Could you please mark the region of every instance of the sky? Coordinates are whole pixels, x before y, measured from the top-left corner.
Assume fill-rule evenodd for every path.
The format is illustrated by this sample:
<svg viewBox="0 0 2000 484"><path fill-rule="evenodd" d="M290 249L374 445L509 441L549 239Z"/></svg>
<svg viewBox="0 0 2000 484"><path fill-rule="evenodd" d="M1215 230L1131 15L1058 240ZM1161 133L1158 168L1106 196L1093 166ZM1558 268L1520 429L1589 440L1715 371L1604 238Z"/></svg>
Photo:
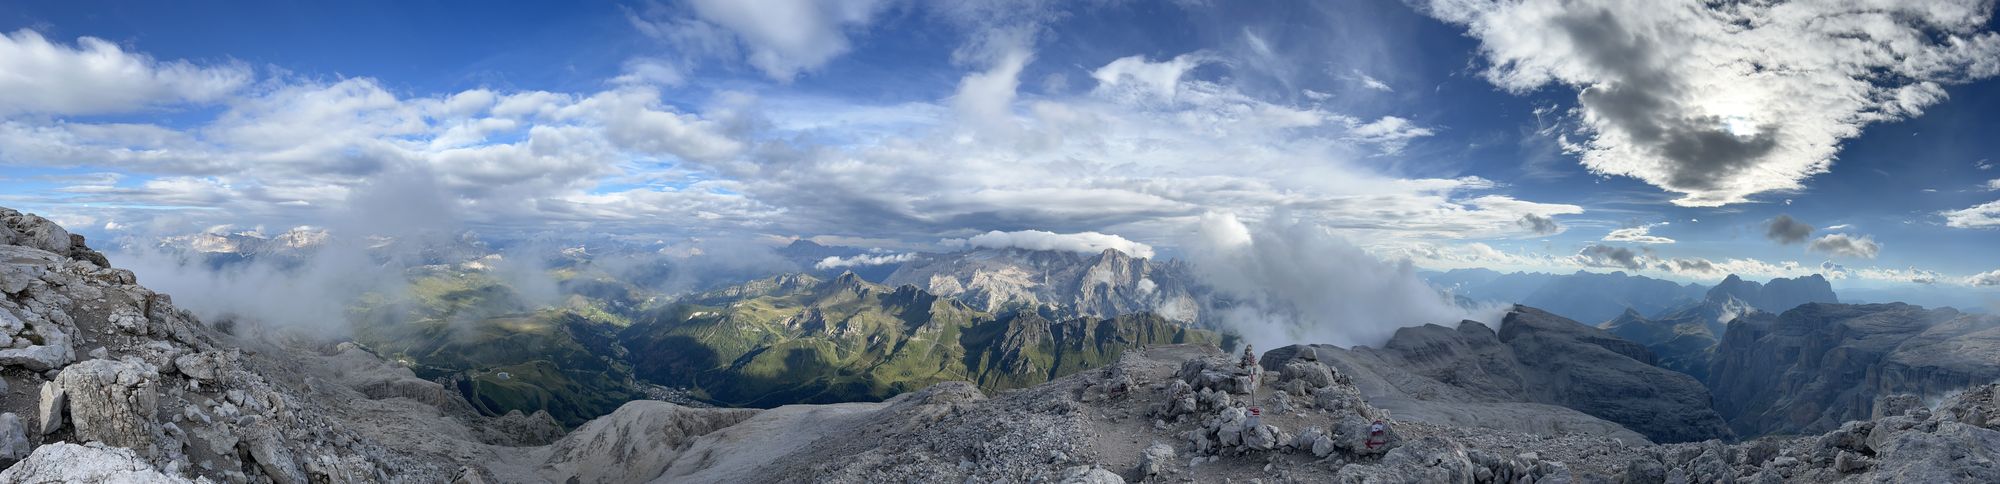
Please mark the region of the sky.
<svg viewBox="0 0 2000 484"><path fill-rule="evenodd" d="M1214 217L1319 229L1383 258L1430 268L1623 272L1709 284L1732 272L1754 278L1826 274L1841 287L1944 288L1969 294L2000 294L2000 62L1993 1L1612 2L1443 0L1262 2L777 0L533 3L476 9L444 2L194 2L171 4L82 1L7 3L0 24L0 205L42 214L93 238L325 227L342 218L446 224L489 234L600 234L779 245L797 238L897 251L992 245L1130 249L1172 258Z"/></svg>

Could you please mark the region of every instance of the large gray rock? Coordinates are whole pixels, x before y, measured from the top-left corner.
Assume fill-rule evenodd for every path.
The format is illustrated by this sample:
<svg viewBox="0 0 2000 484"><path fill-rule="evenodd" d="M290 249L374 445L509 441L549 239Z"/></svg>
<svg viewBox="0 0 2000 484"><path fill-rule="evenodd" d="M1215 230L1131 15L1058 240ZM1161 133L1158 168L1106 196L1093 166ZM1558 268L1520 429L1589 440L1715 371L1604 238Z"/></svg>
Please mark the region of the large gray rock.
<svg viewBox="0 0 2000 484"><path fill-rule="evenodd" d="M59 482L82 483L160 484L192 484L191 480L159 472L143 458L129 449L106 446L94 443L86 445L58 442L39 447L24 460L0 473L0 483L52 483Z"/></svg>
<svg viewBox="0 0 2000 484"><path fill-rule="evenodd" d="M0 414L0 467L4 467L22 459L28 455L32 448L26 436L28 430L19 416L10 412Z"/></svg>
<svg viewBox="0 0 2000 484"><path fill-rule="evenodd" d="M159 396L157 383L159 376L155 368L137 360L109 360L99 359L78 363L65 368L53 381L67 397L69 418L79 440L102 442L109 445L134 449L145 455L153 455L157 426L155 422Z"/></svg>
<svg viewBox="0 0 2000 484"><path fill-rule="evenodd" d="M10 209L0 208L0 224L9 227L12 234L0 234L6 236L5 245L19 245L65 255L69 254L72 248L72 240L69 233L58 225L38 215L21 213Z"/></svg>
<svg viewBox="0 0 2000 484"><path fill-rule="evenodd" d="M37 420L37 435L45 435L53 433L60 429L66 421L67 403L67 396L62 387L55 382L45 382L40 388L39 394Z"/></svg>

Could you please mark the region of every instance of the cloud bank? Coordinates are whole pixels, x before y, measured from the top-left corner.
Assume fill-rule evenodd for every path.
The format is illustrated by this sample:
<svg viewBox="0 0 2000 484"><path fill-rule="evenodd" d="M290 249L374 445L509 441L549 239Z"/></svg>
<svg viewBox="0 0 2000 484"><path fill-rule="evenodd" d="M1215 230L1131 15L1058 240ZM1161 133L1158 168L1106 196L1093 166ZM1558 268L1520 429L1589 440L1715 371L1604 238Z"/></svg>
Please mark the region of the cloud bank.
<svg viewBox="0 0 2000 484"><path fill-rule="evenodd" d="M1116 235L1091 232L1064 234L1035 230L1004 232L996 230L966 239L946 239L945 245L964 245L973 247L998 249L1011 248L1076 252L1090 254L1100 253L1107 249L1115 249L1133 257L1152 258L1155 250L1149 245L1129 240Z"/></svg>
<svg viewBox="0 0 2000 484"><path fill-rule="evenodd" d="M813 268L821 270L838 269L842 268L904 263L914 259L916 255L915 253L901 253L903 254L882 255L864 254L847 257L830 256L818 261Z"/></svg>
<svg viewBox="0 0 2000 484"><path fill-rule="evenodd" d="M1377 345L1388 340L1396 329L1425 324L1449 324L1468 319L1496 323L1506 308L1494 307L1476 311L1463 308L1419 277L1411 264L1384 262L1319 226L1306 222L1247 224L1228 214L1203 215L1193 239L1185 244L1193 270L1226 301L1213 309L1224 329L1242 335L1247 342L1263 350L1293 344Z"/></svg>

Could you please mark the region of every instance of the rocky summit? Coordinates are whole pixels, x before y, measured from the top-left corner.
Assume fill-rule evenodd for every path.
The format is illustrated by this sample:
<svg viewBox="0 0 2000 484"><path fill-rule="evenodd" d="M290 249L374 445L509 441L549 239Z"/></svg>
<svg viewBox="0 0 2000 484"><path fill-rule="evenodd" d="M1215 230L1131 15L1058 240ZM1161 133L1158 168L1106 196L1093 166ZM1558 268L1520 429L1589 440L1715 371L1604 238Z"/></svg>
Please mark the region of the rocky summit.
<svg viewBox="0 0 2000 484"><path fill-rule="evenodd" d="M0 325L6 335L0 421L0 482L234 482L267 483L358 482L549 483L1206 482L1996 482L2000 468L2000 385L1976 382L1991 363L1938 356L1975 353L1992 326L1990 318L1898 307L1807 305L1775 320L1739 320L1731 337L1768 344L1825 347L1806 336L1834 323L1847 335L1909 334L1892 345L1842 343L1841 352L1900 378L1876 388L1866 414L1816 432L1730 443L1693 379L1651 366L1646 348L1532 308L1514 308L1495 330L1474 322L1406 329L1380 349L1289 346L1258 355L1225 353L1208 344L1167 344L1094 355L1104 361L1025 388L990 392L961 380L930 384L879 402L789 405L767 409L697 408L649 399L627 402L609 414L568 428L546 413L483 416L461 394L351 343L327 342L252 323L206 325L44 218L0 210ZM1068 343L1128 337L1064 326L1029 313L1003 325L1001 341ZM799 285L818 297L878 297L859 283ZM1037 373L1065 367L1060 361L1008 360L1032 347L1006 343L977 360L1035 362ZM735 289L765 295L790 293L776 284ZM1911 329L1892 315L1922 315Z"/></svg>
<svg viewBox="0 0 2000 484"><path fill-rule="evenodd" d="M1484 427L1534 433L1589 433L1634 441L1685 442L1729 437L1722 419L1711 409L1709 392L1694 378L1655 366L1654 356L1644 348L1604 332L1540 310L1517 306L1504 317L1497 331L1479 322L1465 321L1453 328L1435 325L1401 329L1382 347L1344 349L1327 345L1298 346L1276 349L1265 359L1267 366L1303 353L1349 373L1371 402L1409 418L1442 424Z"/></svg>
<svg viewBox="0 0 2000 484"><path fill-rule="evenodd" d="M1200 298L1206 290L1198 286L1185 263L1177 261L1155 261L1111 249L1092 255L1066 251L1007 249L979 249L943 254L921 254L892 273L883 281L891 286L911 285L935 294L957 299L979 309L998 312L1018 308L1045 308L1063 317L1082 316L1105 318L1148 311L1173 321L1194 322L1202 318Z"/></svg>

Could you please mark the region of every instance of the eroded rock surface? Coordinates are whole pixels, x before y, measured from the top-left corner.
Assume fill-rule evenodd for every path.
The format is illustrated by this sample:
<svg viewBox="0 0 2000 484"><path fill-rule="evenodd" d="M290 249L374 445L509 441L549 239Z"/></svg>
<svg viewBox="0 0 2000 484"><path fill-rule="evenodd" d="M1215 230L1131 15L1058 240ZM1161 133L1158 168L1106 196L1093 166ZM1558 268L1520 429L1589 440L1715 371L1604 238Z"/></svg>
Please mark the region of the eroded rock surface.
<svg viewBox="0 0 2000 484"><path fill-rule="evenodd" d="M1961 388L2000 380L2000 317L1959 313L1952 309L1930 309L1898 303L1894 304L1806 304L1780 314L1759 313L1733 321L1717 349L1709 374L1717 409L1742 435L1821 433L1837 428L1844 422L1871 418L1876 400L1903 392L1933 399Z"/></svg>
<svg viewBox="0 0 2000 484"><path fill-rule="evenodd" d="M1599 330L1532 308L1518 306L1507 314L1497 332L1478 322L1466 321L1453 328L1435 325L1401 329L1384 347L1346 349L1322 345L1281 348L1264 355L1264 365L1277 365L1306 354L1348 374L1372 404L1396 411L1403 419L1449 425L1476 426L1531 433L1600 435L1634 441L1684 442L1727 437L1728 432L1719 416L1710 408L1708 391L1691 377L1654 366L1649 350Z"/></svg>

